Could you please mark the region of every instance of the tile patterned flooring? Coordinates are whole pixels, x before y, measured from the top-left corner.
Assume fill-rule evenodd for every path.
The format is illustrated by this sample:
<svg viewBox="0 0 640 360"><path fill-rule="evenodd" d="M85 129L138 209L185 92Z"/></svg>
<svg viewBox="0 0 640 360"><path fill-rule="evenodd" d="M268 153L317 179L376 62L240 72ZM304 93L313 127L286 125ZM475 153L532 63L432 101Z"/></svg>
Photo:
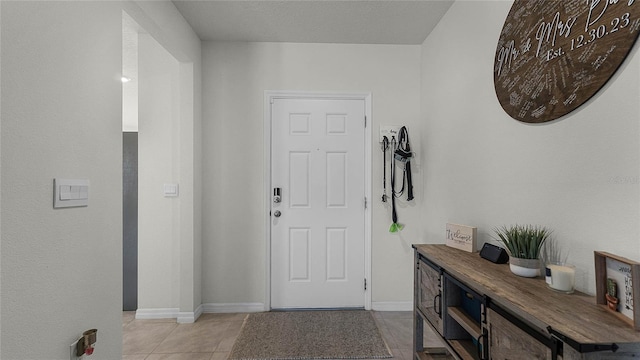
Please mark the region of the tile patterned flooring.
<svg viewBox="0 0 640 360"><path fill-rule="evenodd" d="M149 320L135 320L135 312L123 312L123 360L226 360L239 333L244 320L247 314L203 314L194 324L177 324L175 319ZM390 349L394 360L412 360L412 327L413 321L411 312L372 312L382 335ZM439 343L434 334L426 328L424 347L438 347Z"/></svg>

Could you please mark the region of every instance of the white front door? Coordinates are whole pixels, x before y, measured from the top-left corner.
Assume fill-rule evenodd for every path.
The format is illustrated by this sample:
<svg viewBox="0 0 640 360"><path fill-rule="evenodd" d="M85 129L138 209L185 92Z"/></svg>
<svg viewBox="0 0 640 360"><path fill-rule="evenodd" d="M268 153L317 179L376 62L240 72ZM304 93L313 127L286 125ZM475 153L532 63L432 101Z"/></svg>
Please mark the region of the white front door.
<svg viewBox="0 0 640 360"><path fill-rule="evenodd" d="M326 308L363 307L365 300L364 280L365 264L365 100L300 99L274 99L271 108L272 133L271 176L272 188L280 188L281 202L271 202L271 308Z"/></svg>

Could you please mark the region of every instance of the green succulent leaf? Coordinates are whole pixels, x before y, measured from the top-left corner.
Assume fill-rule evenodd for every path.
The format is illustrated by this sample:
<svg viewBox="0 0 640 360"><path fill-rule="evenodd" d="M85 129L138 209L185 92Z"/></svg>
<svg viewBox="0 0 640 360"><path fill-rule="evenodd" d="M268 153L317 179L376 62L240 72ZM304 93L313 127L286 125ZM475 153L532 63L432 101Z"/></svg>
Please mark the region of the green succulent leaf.
<svg viewBox="0 0 640 360"><path fill-rule="evenodd" d="M542 248L545 242L548 241L551 231L542 226L524 225L516 225L507 226L505 225L494 229L496 235L495 240L503 244L510 256L518 258L529 259L538 259Z"/></svg>

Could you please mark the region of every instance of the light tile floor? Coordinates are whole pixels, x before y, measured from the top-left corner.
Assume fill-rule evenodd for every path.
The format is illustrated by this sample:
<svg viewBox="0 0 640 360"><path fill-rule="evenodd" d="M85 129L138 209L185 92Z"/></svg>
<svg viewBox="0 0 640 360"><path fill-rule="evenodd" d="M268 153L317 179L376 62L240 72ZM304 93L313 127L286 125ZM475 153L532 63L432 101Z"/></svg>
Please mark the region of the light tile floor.
<svg viewBox="0 0 640 360"><path fill-rule="evenodd" d="M203 314L194 324L177 324L175 319L151 320L135 320L135 312L123 312L123 360L226 360L239 333L243 322L247 314ZM412 360L412 331L413 321L411 312L373 312L382 335L390 349L394 359L401 360ZM436 337L429 329L425 329L425 347L437 347L441 345Z"/></svg>

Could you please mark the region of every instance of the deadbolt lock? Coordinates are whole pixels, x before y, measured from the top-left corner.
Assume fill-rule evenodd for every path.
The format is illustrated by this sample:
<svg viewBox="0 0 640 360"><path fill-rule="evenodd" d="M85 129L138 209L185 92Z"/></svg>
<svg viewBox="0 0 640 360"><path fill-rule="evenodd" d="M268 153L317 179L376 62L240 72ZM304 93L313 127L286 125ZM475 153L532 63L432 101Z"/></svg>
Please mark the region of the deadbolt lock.
<svg viewBox="0 0 640 360"><path fill-rule="evenodd" d="M280 203L281 201L281 188L279 188L275 187L273 193L273 202L276 203Z"/></svg>

